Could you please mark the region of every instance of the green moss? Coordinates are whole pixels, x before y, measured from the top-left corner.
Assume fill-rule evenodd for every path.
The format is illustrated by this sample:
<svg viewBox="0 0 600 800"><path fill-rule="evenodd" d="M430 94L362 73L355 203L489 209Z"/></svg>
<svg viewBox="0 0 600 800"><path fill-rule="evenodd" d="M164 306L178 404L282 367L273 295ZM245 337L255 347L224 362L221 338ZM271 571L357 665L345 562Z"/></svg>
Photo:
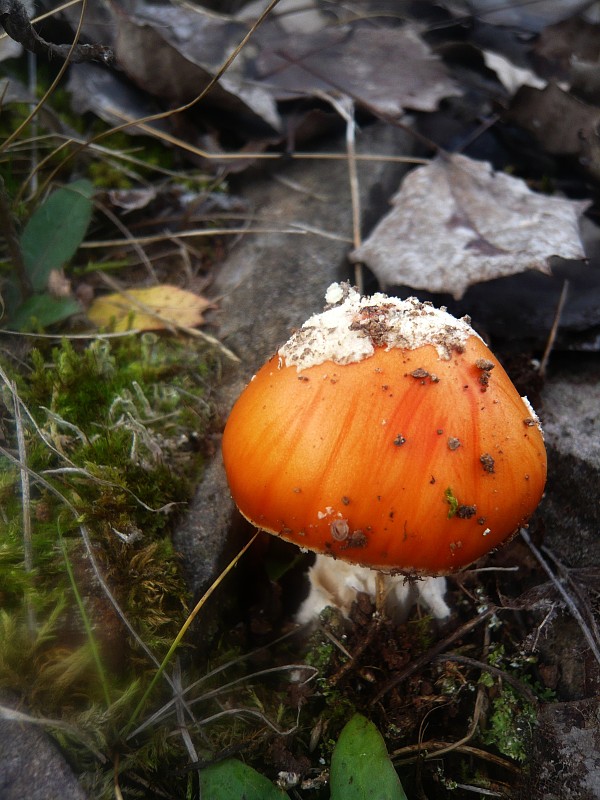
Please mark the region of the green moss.
<svg viewBox="0 0 600 800"><path fill-rule="evenodd" d="M448 518L453 518L456 514L458 510L459 503L457 499L454 495L452 488L448 487L444 493L444 500L449 504Z"/></svg>
<svg viewBox="0 0 600 800"><path fill-rule="evenodd" d="M530 702L510 684L491 673L483 673L479 681L490 689L491 709L482 738L484 743L494 745L502 754L521 762L526 761L531 737L531 731L536 721L537 715L535 706ZM553 693L540 686L531 676L531 668L536 662L535 656L516 653L506 655L504 644L496 644L491 650L488 656L488 662L496 668L505 670L517 679L537 696L545 700L551 700Z"/></svg>
<svg viewBox="0 0 600 800"><path fill-rule="evenodd" d="M187 617L189 597L169 535L174 521L189 498L202 466L200 442L212 418L204 384L215 366L203 348L184 342L149 334L107 341L99 340L79 349L67 341L49 350L34 350L18 370L6 362L3 367L15 383L22 406L22 430L30 473L31 571L25 570L21 473L8 455L17 452L15 425L5 426L10 443L0 468L0 505L4 524L0 545L0 686L18 693L33 713L65 719L111 749L157 668L127 629L97 579L90 561L89 544L99 571L132 629L160 661ZM72 759L80 771L99 768L88 748L71 741ZM138 764L160 748L153 733L133 760ZM1 394L7 418L14 405L7 386ZM103 770L88 781L104 786ZM87 545L82 536L82 522L89 537ZM166 761L180 753L179 743Z"/></svg>
<svg viewBox="0 0 600 800"><path fill-rule="evenodd" d="M503 685L501 690L492 702L492 710L487 722L487 728L482 737L484 742L495 746L502 754L523 763L527 757L528 748L531 738L531 731L536 719L536 715L534 707L519 696L511 686Z"/></svg>
<svg viewBox="0 0 600 800"><path fill-rule="evenodd" d="M335 746L338 734L357 710L356 705L350 700L345 691L331 679L347 659L334 643L336 639L344 640L345 622L340 612L327 606L320 614L320 624L311 635L305 656L305 664L319 670L315 682L315 698L321 700L323 707L321 717L324 721L324 728L327 732L320 741L321 757L328 762Z"/></svg>

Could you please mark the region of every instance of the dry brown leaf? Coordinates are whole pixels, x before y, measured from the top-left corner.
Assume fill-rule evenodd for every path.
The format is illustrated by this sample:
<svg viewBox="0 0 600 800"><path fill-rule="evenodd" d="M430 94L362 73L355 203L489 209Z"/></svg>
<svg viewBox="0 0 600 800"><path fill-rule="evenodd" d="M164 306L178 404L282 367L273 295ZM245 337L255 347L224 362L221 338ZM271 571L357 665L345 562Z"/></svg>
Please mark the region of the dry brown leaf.
<svg viewBox="0 0 600 800"><path fill-rule="evenodd" d="M556 255L566 259L580 259L585 257L578 230L578 219L588 204L534 193L522 180L494 171L489 163L476 161L460 155L446 155L410 172L393 200L393 210L382 219L369 238L351 254L351 260L366 263L384 286L403 285L439 293L449 293L459 300L470 285L532 269L549 273L549 258Z"/></svg>
<svg viewBox="0 0 600 800"><path fill-rule="evenodd" d="M533 44L533 51L538 59L543 59L546 65L554 68L553 74L560 78L567 78L571 70L571 59L574 57L580 60L592 62L600 59L600 24L589 22L582 18L574 16L556 24L546 27L540 34Z"/></svg>
<svg viewBox="0 0 600 800"><path fill-rule="evenodd" d="M228 16L206 11L199 7L147 3L140 0L131 14L119 8L115 51L120 67L136 85L155 96L176 104L186 103L197 97L212 79L227 57L247 33L247 26ZM250 57L244 51L233 63L210 93L210 103L239 116L267 123L273 130L278 130L281 123L275 104L269 92L244 76L245 59Z"/></svg>
<svg viewBox="0 0 600 800"><path fill-rule="evenodd" d="M72 109L76 114L81 115L90 112L96 115L110 125L120 125L126 120L142 119L155 113L157 108L152 98L125 80L115 72L91 63L71 64L66 90L70 93ZM169 127L164 120L154 120L146 125L161 131L167 131ZM131 124L126 130L129 135L148 135L148 131Z"/></svg>
<svg viewBox="0 0 600 800"><path fill-rule="evenodd" d="M256 62L257 76L274 94L279 101L334 90L348 95L358 103L387 116L400 116L405 108L432 112L443 97L461 94L461 90L449 76L443 63L429 48L413 28L407 25L401 28L372 28L358 25L338 27L332 26L321 31L303 35L281 35L275 42L262 48Z"/></svg>
<svg viewBox="0 0 600 800"><path fill-rule="evenodd" d="M151 288L129 290L123 293L115 293L97 298L91 305L87 313L91 321L100 327L112 325L113 330L118 332L132 329L143 330L158 330L168 328L173 324L179 327L194 327L203 323L203 312L212 304L203 297L171 285L159 285Z"/></svg>
<svg viewBox="0 0 600 800"><path fill-rule="evenodd" d="M588 138L593 136L600 120L600 110L596 107L585 103L552 83L542 90L524 86L517 92L504 118L507 122L518 125L533 135L546 152L555 155L580 155L582 147L581 136Z"/></svg>

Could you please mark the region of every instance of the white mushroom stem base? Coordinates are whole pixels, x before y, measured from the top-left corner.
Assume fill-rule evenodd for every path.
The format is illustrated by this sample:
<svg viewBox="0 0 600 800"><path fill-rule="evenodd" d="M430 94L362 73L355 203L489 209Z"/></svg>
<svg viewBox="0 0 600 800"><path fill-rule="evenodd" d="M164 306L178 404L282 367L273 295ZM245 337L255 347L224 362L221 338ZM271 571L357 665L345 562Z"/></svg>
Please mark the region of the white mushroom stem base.
<svg viewBox="0 0 600 800"><path fill-rule="evenodd" d="M446 579L442 577L432 577L414 580L409 580L406 576L381 574L374 570L354 565L323 555L317 555L315 563L308 571L310 587L309 595L300 607L296 619L302 624L315 620L324 608L331 607L338 609L344 616L349 617L351 607L359 593L367 593L375 603L378 589L377 582L378 573L383 579L383 589L385 596L385 610L389 617L399 622L407 617L410 610L416 603L422 603L435 619L442 620L450 614L450 610L444 599L446 588Z"/></svg>

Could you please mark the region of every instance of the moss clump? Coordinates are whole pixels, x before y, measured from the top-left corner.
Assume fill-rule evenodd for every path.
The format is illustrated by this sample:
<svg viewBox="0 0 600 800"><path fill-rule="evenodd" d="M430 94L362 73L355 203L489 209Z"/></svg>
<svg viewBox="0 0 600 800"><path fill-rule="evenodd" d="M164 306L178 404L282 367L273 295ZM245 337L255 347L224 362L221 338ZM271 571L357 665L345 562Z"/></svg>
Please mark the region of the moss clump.
<svg viewBox="0 0 600 800"><path fill-rule="evenodd" d="M114 745L157 669L147 651L161 661L187 616L188 595L169 534L177 512L185 506L202 466L202 443L211 421L211 407L205 392L213 365L203 348L147 333L113 340L97 340L80 350L67 341L48 351L34 350L18 365L3 363L5 379L0 400L6 422L1 433L7 445L0 457L0 505L3 522L0 549L0 687L18 694L32 713L68 721L86 734L105 753ZM71 740L72 760L81 771L99 769L88 747ZM144 756L166 746L162 740L141 746L137 766ZM24 451L28 469L28 488L15 455ZM104 778L87 775L86 782L103 785Z"/></svg>
<svg viewBox="0 0 600 800"><path fill-rule="evenodd" d="M519 697L512 687L505 685L492 702L492 710L487 722L487 728L482 737L485 743L496 746L501 753L519 762L526 762L531 736L531 732L536 720L536 713L533 706Z"/></svg>
<svg viewBox="0 0 600 800"><path fill-rule="evenodd" d="M522 763L526 761L531 740L531 731L537 720L536 707L522 695L512 685L485 672L479 680L490 689L491 708L482 737L483 743L495 746L502 754ZM505 654L504 644L497 644L487 657L491 665L504 669L523 684L524 688L532 689L534 694L549 696L537 684L533 684L528 672L536 657L513 654L509 659Z"/></svg>

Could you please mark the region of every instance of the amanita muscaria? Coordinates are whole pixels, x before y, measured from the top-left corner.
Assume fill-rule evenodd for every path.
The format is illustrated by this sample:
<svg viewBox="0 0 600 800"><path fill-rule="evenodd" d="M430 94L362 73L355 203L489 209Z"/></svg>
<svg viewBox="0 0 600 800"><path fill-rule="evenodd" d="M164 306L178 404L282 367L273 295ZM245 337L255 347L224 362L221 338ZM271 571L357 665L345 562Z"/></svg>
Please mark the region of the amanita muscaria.
<svg viewBox="0 0 600 800"><path fill-rule="evenodd" d="M232 495L242 514L258 527L308 549L380 571L413 575L442 575L462 568L512 536L529 518L542 496L546 475L546 456L540 425L526 398L521 398L501 365L465 318L458 320L443 310L411 298L403 301L380 294L362 298L352 288L335 284L327 291L325 312L311 317L255 376L234 405L223 436L223 457Z"/></svg>

